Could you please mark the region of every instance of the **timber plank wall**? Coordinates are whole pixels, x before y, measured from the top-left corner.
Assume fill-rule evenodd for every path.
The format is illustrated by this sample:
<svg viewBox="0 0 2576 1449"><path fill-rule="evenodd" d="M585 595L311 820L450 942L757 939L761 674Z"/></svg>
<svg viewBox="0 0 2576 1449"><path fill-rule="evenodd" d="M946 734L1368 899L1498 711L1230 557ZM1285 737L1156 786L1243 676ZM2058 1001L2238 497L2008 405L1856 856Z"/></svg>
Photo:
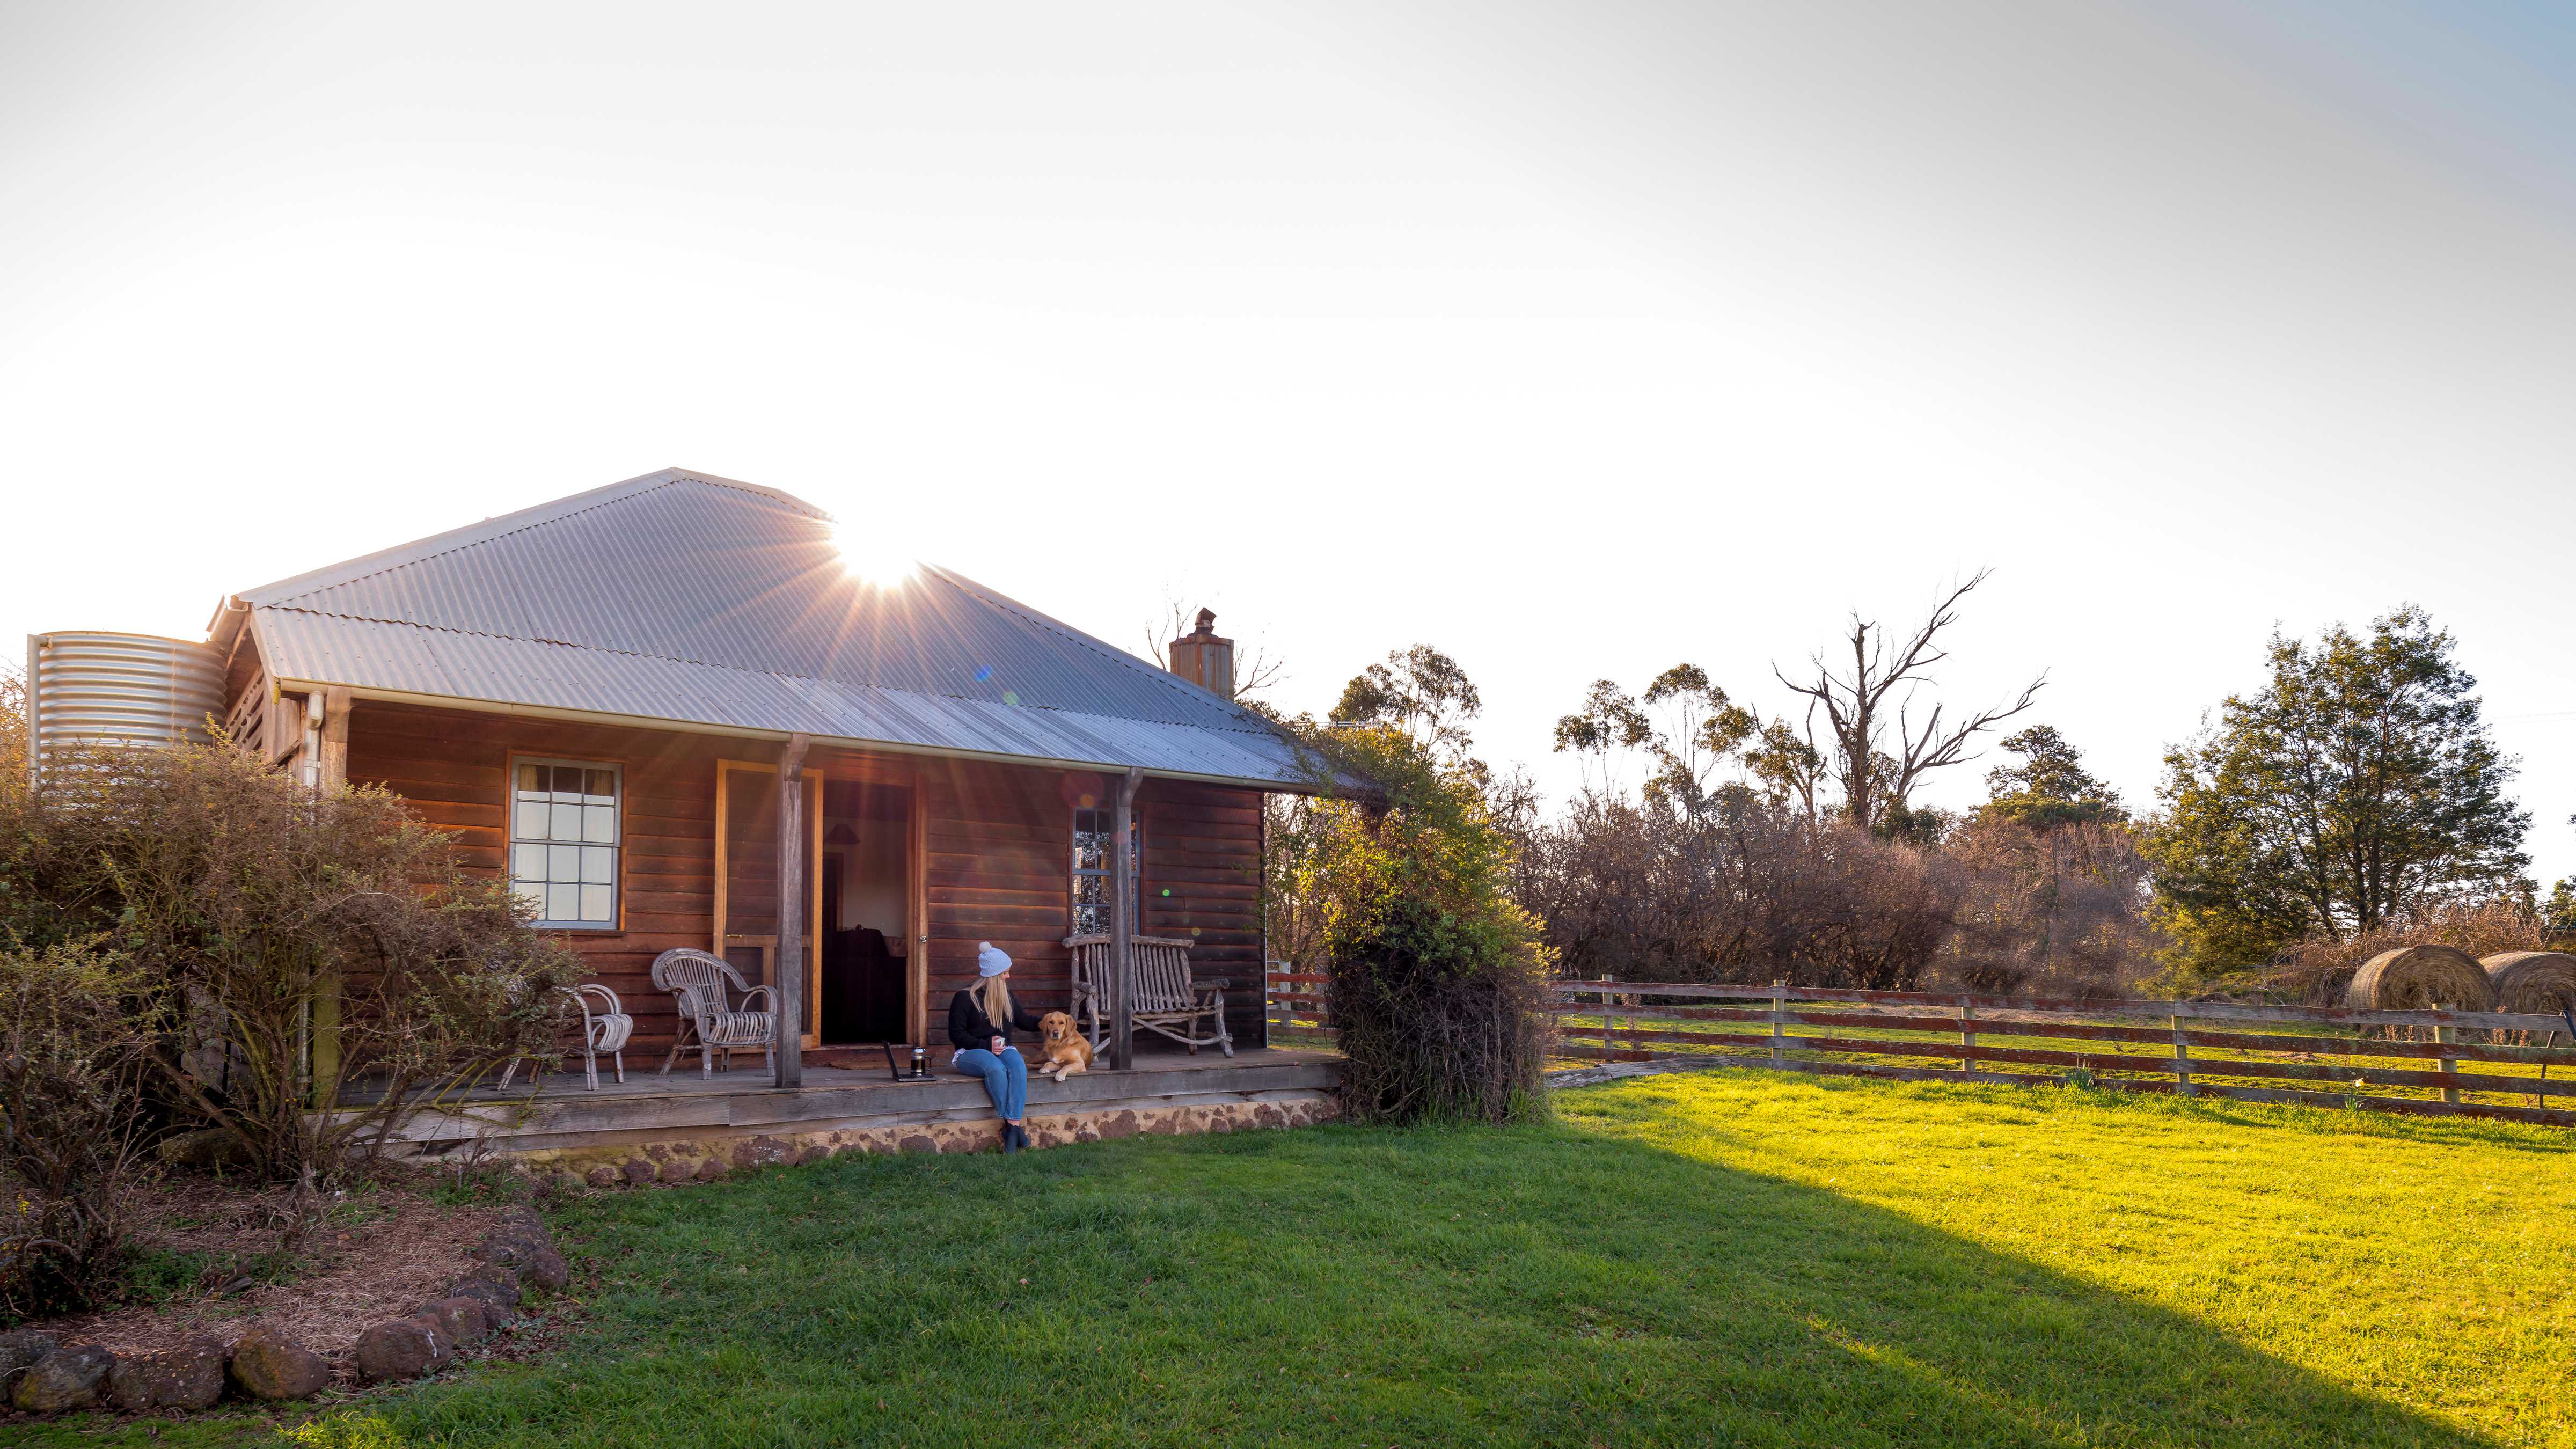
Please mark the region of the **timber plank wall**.
<svg viewBox="0 0 2576 1449"><path fill-rule="evenodd" d="M619 930L559 932L637 1019L628 1066L658 1067L676 1028L672 999L650 985L650 962L671 947L708 948L713 928L717 760L774 760L774 743L361 700L352 708L348 770L351 782L378 784L404 797L421 818L454 834L465 867L497 875L507 867L508 764L514 755L614 763L624 770ZM942 1046L948 996L974 979L977 942L988 939L1013 955L1016 994L1034 1011L1061 1008L1069 992L1071 812L1085 799L1106 804L1115 789L1114 777L1033 767L921 757L868 757L817 748L807 766L830 774L835 762L866 758L911 772L922 826L925 920L909 926L915 936L927 929L928 996L924 1004L930 1043ZM1231 978L1227 1018L1239 1042L1259 1040L1262 960L1259 914L1260 793L1150 779L1138 791L1144 831L1142 932L1191 939L1197 976Z"/></svg>

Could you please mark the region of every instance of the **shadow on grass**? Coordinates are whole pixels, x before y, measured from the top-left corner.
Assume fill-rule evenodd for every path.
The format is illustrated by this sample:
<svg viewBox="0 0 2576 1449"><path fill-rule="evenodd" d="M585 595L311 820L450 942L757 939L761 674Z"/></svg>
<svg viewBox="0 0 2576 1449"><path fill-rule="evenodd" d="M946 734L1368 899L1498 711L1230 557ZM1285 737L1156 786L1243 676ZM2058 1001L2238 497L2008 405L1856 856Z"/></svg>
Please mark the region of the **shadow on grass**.
<svg viewBox="0 0 2576 1449"><path fill-rule="evenodd" d="M317 1422L303 1437L323 1444L608 1445L1407 1443L1957 1445L2409 1445L2481 1442L2246 1347L2191 1319L2067 1278L1849 1198L1563 1125L1514 1130L1318 1131L1116 1143L1007 1159L847 1159L712 1187L602 1197L567 1214L589 1283L584 1346L542 1367L488 1370Z"/></svg>

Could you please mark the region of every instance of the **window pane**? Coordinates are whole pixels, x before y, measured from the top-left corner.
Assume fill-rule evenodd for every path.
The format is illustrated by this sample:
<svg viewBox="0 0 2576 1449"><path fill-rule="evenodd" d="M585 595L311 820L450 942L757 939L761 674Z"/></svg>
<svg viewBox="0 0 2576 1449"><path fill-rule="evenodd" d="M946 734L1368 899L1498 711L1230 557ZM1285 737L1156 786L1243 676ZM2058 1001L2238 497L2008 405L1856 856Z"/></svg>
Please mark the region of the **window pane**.
<svg viewBox="0 0 2576 1449"><path fill-rule="evenodd" d="M546 836L549 817L549 806L540 803L522 802L516 806L516 822L513 833L519 838L542 840Z"/></svg>
<svg viewBox="0 0 2576 1449"><path fill-rule="evenodd" d="M616 809L613 805L591 804L583 808L584 825L581 839L597 843L614 843L616 839Z"/></svg>
<svg viewBox="0 0 2576 1449"><path fill-rule="evenodd" d="M581 872L579 878L585 884L614 884L614 850L605 846L586 846L581 848Z"/></svg>
<svg viewBox="0 0 2576 1449"><path fill-rule="evenodd" d="M543 767L524 763L517 768L517 788L522 791L539 792L547 789Z"/></svg>
<svg viewBox="0 0 2576 1449"><path fill-rule="evenodd" d="M546 919L556 921L579 921L579 893L582 888L576 884L553 884L548 886L548 906Z"/></svg>
<svg viewBox="0 0 2576 1449"><path fill-rule="evenodd" d="M552 789L559 794L577 796L583 793L585 770L580 766L557 765L552 768Z"/></svg>
<svg viewBox="0 0 2576 1449"><path fill-rule="evenodd" d="M578 841L581 837L581 808L577 805L558 803L550 807L551 815L550 828L547 838L564 841Z"/></svg>
<svg viewBox="0 0 2576 1449"><path fill-rule="evenodd" d="M616 775L614 771L603 769L591 769L586 772L587 777L586 794L602 802L614 801L616 792Z"/></svg>
<svg viewBox="0 0 2576 1449"><path fill-rule="evenodd" d="M541 884L526 882L514 883L513 889L516 895L534 909L539 918L543 917L547 900L546 888Z"/></svg>
<svg viewBox="0 0 2576 1449"><path fill-rule="evenodd" d="M578 882L580 878L580 847L568 845L548 846L548 866L545 877L550 883L567 883Z"/></svg>
<svg viewBox="0 0 2576 1449"><path fill-rule="evenodd" d="M546 847L542 845L521 843L514 846L512 875L520 881L542 881L546 874Z"/></svg>
<svg viewBox="0 0 2576 1449"><path fill-rule="evenodd" d="M1105 905L1110 898L1108 876L1097 874L1083 874L1076 877L1073 884L1074 898L1077 904Z"/></svg>
<svg viewBox="0 0 2576 1449"><path fill-rule="evenodd" d="M606 923L612 920L612 887L605 885L586 885L580 886L580 920L586 923Z"/></svg>

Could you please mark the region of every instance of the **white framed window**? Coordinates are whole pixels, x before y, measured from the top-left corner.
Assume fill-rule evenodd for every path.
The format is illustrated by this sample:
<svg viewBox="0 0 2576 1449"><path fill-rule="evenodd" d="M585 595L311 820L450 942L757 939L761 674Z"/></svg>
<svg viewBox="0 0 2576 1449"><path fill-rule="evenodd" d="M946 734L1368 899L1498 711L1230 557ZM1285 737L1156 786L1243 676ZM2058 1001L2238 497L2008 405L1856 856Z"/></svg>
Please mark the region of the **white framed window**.
<svg viewBox="0 0 2576 1449"><path fill-rule="evenodd" d="M511 877L514 891L534 909L540 925L553 928L614 929L618 921L617 896L622 819L622 770L613 763L524 759L514 760L511 811Z"/></svg>
<svg viewBox="0 0 2576 1449"><path fill-rule="evenodd" d="M1073 813L1071 869L1072 935L1111 935L1111 846L1115 811L1104 809L1076 809ZM1144 818L1141 810L1131 811L1131 831L1135 865L1131 918L1137 931L1142 932Z"/></svg>

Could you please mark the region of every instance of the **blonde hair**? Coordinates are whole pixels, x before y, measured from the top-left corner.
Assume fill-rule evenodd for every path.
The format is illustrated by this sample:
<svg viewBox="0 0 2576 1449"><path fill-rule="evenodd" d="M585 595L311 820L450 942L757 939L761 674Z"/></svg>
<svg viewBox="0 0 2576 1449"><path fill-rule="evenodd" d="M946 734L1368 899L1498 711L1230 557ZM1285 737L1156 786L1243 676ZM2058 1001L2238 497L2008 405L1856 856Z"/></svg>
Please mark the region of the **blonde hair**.
<svg viewBox="0 0 2576 1449"><path fill-rule="evenodd" d="M975 989L980 1006L997 1032L1007 1033L1014 1014L1013 1003L1006 982L1007 972L996 976L980 978Z"/></svg>

